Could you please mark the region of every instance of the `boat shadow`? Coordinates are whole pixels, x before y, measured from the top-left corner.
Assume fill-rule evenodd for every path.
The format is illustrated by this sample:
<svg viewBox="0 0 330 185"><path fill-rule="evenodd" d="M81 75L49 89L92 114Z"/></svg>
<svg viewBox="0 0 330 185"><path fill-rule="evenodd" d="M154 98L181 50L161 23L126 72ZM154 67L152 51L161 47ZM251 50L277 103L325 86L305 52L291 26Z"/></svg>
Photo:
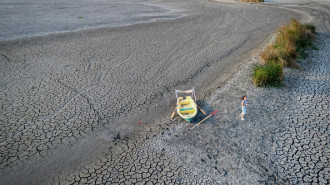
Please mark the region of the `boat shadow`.
<svg viewBox="0 0 330 185"><path fill-rule="evenodd" d="M195 125L196 124L197 124L208 116L212 114L216 109L210 104L202 100L197 100L196 102L198 106L202 109L203 109L206 114L205 116L200 109L198 109L198 113L191 123ZM200 124L203 125L201 124L206 124L210 121L213 121L214 119L214 117L212 116L206 120L205 121Z"/></svg>

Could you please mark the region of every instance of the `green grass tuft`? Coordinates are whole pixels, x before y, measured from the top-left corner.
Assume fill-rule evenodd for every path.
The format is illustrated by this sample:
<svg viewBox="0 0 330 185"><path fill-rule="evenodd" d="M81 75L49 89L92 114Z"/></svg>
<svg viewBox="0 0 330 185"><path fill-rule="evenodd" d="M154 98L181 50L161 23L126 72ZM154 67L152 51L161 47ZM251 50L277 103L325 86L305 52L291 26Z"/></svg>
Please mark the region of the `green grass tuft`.
<svg viewBox="0 0 330 185"><path fill-rule="evenodd" d="M83 18L83 16L78 16L78 18Z"/></svg>
<svg viewBox="0 0 330 185"><path fill-rule="evenodd" d="M315 26L311 24L304 24L303 26L312 33L315 34Z"/></svg>
<svg viewBox="0 0 330 185"><path fill-rule="evenodd" d="M272 63L267 63L263 64L255 65L253 75L253 79L254 85L258 87L265 86L280 86L283 79L283 68L280 64Z"/></svg>
<svg viewBox="0 0 330 185"><path fill-rule="evenodd" d="M318 50L320 49L316 46L314 44L311 48L314 50Z"/></svg>

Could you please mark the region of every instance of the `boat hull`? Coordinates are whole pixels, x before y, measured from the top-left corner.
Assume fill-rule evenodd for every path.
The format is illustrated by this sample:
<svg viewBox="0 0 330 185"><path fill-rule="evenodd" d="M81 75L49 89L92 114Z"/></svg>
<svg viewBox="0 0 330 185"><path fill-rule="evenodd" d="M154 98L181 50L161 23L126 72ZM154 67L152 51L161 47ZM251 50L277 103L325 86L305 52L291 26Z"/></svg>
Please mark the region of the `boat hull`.
<svg viewBox="0 0 330 185"><path fill-rule="evenodd" d="M188 122L191 123L193 120L193 118L182 118L184 119Z"/></svg>

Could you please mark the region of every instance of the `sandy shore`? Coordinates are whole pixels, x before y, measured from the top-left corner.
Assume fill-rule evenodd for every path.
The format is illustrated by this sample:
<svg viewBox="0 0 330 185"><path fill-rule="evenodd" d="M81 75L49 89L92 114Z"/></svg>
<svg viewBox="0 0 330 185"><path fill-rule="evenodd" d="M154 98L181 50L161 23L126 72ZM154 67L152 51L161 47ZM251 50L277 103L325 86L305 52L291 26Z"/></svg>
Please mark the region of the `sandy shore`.
<svg viewBox="0 0 330 185"><path fill-rule="evenodd" d="M141 183L149 181L153 183L198 183L202 182L215 183L251 183L276 182L285 178L276 173L275 167L264 154L271 154L274 144L275 130L279 127L277 117L273 118L262 109L261 101L272 93L268 90L254 89L248 79L250 64L242 66L251 55L252 49L263 44L275 28L290 17L304 18L304 14L274 7L264 7L256 5L240 5L193 1L174 1L167 3L185 10L186 16L176 20L167 20L116 28L103 28L10 41L1 41L1 103L4 114L0 119L4 126L1 131L1 178L7 184L61 182L65 184L76 183L106 183L113 184L117 182ZM195 85L202 105L209 111L219 108L219 114L199 128L191 132L186 130L192 126L179 119L169 122L174 88L188 88ZM248 94L252 105L260 104L258 110L251 114L252 119L243 124L236 119L237 109L236 103L237 97L244 93ZM313 20L321 31L327 33L328 25L324 20L329 11L313 14L312 9L323 9L324 7L313 4L295 8L305 11L318 18ZM239 65L241 73L237 75L230 81L237 81L237 85L227 85ZM137 119L152 129L146 130L137 123ZM282 109L282 103L275 101L273 106ZM206 101L212 97L216 102ZM215 90L217 95L210 96ZM288 93L295 90L289 88Z"/></svg>

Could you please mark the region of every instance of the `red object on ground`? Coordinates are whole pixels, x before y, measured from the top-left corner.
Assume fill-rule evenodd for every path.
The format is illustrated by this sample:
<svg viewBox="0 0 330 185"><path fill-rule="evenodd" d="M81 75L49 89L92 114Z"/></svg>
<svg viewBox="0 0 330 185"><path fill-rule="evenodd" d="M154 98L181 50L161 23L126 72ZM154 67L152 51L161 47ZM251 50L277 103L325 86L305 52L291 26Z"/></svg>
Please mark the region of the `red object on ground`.
<svg viewBox="0 0 330 185"><path fill-rule="evenodd" d="M147 129L146 125L145 127L141 122L138 122L140 125Z"/></svg>
<svg viewBox="0 0 330 185"><path fill-rule="evenodd" d="M210 115L216 114L215 113L219 111L217 110L215 111Z"/></svg>

